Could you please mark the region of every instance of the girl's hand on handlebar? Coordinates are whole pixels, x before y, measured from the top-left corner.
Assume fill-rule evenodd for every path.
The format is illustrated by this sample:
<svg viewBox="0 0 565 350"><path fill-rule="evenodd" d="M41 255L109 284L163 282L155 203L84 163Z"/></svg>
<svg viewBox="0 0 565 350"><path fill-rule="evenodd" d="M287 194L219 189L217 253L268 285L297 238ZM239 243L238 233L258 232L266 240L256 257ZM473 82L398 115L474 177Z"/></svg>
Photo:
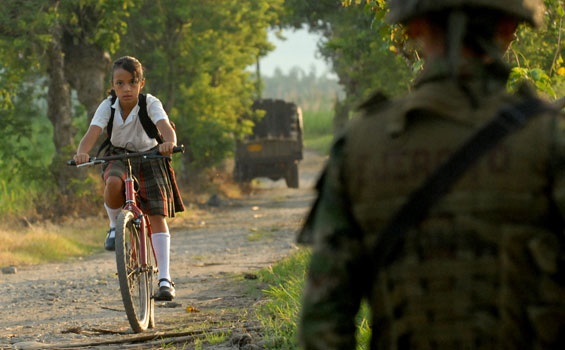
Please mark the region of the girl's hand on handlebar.
<svg viewBox="0 0 565 350"><path fill-rule="evenodd" d="M78 153L74 155L73 158L77 165L88 162L90 159L90 157L88 153Z"/></svg>
<svg viewBox="0 0 565 350"><path fill-rule="evenodd" d="M177 145L173 142L164 142L160 144L159 145L159 152L160 154L165 156L169 156L173 154L173 150L176 146Z"/></svg>

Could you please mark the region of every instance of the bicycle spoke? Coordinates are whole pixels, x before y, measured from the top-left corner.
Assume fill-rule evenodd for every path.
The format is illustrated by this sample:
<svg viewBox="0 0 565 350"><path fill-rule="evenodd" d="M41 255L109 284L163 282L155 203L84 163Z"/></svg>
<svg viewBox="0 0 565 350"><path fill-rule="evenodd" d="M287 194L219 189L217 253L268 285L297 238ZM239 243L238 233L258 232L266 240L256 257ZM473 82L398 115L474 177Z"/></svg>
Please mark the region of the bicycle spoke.
<svg viewBox="0 0 565 350"><path fill-rule="evenodd" d="M121 291L125 309L132 328L135 332L140 332L153 325L153 300L151 296L151 288L153 268L142 267L139 260L142 249L140 236L140 232L135 222L133 213L128 211L123 211L119 218L119 223L117 231L116 258ZM151 247L145 247L146 254L151 254ZM146 257L150 261L151 257Z"/></svg>

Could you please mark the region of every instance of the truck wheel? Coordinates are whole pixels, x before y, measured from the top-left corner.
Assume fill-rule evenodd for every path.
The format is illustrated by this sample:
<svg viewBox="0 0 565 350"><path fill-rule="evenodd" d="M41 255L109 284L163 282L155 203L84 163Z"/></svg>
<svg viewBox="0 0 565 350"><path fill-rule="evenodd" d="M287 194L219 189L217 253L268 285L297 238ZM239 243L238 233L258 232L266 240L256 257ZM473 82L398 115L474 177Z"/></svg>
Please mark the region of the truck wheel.
<svg viewBox="0 0 565 350"><path fill-rule="evenodd" d="M295 163L291 163L287 168L285 176L285 181L287 185L288 188L299 188L299 180L298 165Z"/></svg>

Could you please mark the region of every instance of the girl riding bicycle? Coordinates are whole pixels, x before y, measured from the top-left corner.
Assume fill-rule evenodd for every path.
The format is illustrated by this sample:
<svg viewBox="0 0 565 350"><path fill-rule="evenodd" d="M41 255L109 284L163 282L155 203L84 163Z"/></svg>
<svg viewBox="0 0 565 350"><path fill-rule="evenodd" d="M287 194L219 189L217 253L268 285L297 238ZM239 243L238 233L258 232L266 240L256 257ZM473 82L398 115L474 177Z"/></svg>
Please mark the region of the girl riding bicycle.
<svg viewBox="0 0 565 350"><path fill-rule="evenodd" d="M177 141L175 132L159 99L149 94L143 97L140 93L145 84L143 68L140 62L134 57L126 56L116 60L113 64L110 96L101 103L96 111L88 129L81 141L74 157L77 165L89 161L89 154L104 129L112 130L109 136L110 144L106 154L118 154L128 152L142 152L157 148L162 155L171 155ZM175 213L185 210L176 182L174 172L167 159L147 159L140 158L132 160L132 170L139 183L139 206L148 215L153 234L152 240L159 269L159 288L154 300L172 300L176 294L169 271L170 253L170 234L165 217L173 217ZM102 175L105 183L104 203L110 222L105 243L105 250L115 250L115 235L116 219L124 203L124 183L126 171L124 161L116 160L105 164ZM160 135L155 138L149 135L141 117L145 114L157 128Z"/></svg>

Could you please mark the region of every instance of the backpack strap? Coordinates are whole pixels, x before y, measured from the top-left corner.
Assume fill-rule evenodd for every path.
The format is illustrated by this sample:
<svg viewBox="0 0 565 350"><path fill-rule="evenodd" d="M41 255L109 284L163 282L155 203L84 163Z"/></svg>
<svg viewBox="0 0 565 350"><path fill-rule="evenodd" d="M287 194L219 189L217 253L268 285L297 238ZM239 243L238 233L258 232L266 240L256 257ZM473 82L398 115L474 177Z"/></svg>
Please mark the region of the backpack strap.
<svg viewBox="0 0 565 350"><path fill-rule="evenodd" d="M163 142L161 135L156 126L152 121L149 116L147 110L146 95L142 94L139 94L138 99L139 111L139 115L140 121L145 131L150 138L155 138L159 144ZM113 127L113 122L115 114L115 109L113 106L117 99L117 96L112 92L111 99L111 108L110 117L107 126L106 125L107 136L106 140L100 146L97 154L99 155L100 153L111 145L110 141Z"/></svg>
<svg viewBox="0 0 565 350"><path fill-rule="evenodd" d="M111 109L110 116L106 129L107 138L103 141L99 148L97 152L97 157L101 154L106 154L107 151L111 145L111 137L115 112L115 108L113 108L113 106L117 98L117 97L113 91L112 90L111 97Z"/></svg>
<svg viewBox="0 0 565 350"><path fill-rule="evenodd" d="M139 94L138 99L138 103L140 107L139 114L140 121L145 131L149 137L156 139L159 144L163 142L162 138L155 124L153 123L148 114L147 107L146 99L146 95L142 94Z"/></svg>
<svg viewBox="0 0 565 350"><path fill-rule="evenodd" d="M139 115L140 121L144 129L148 136L155 139L160 143L162 143L162 139L160 134L155 124L151 120L148 114L147 110L146 95L142 94L139 94L138 99L139 111ZM111 113L109 121L107 127L107 133L109 139L112 133L113 123L115 113L115 109L113 106L118 96L112 95L111 102Z"/></svg>
<svg viewBox="0 0 565 350"><path fill-rule="evenodd" d="M502 108L498 111L496 116L482 127L471 137L417 189L413 192L380 233L377 243L372 250L373 267L375 272L392 262L409 230L426 218L431 207L447 194L454 183L483 155L493 148L507 136L523 127L530 119L545 112L558 111L555 107L535 97L531 97L522 102Z"/></svg>

